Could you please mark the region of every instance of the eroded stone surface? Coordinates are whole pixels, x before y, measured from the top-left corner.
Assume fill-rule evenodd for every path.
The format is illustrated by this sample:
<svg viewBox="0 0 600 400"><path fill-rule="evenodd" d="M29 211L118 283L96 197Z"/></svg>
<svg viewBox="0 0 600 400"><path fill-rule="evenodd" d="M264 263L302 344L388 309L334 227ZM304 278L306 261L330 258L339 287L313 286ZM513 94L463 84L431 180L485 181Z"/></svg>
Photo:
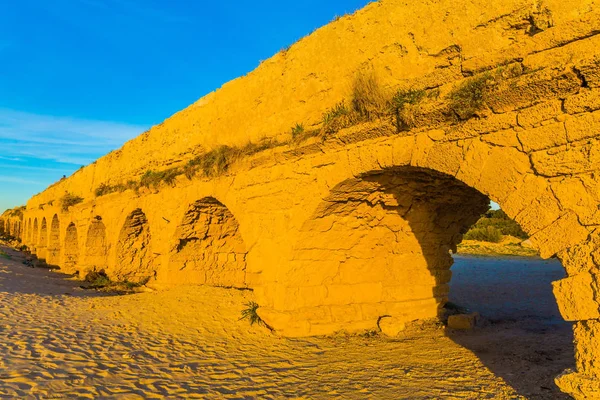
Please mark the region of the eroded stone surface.
<svg viewBox="0 0 600 400"><path fill-rule="evenodd" d="M158 286L191 283L254 288L262 317L273 327L289 336L329 334L337 330L375 329L378 318L388 315L402 322L435 316L446 298L451 260L449 253L489 200L494 200L532 236L531 243L545 257L560 256L570 276L554 286L563 316L592 326L598 320L594 278L600 264L597 241L599 225L600 121L598 114L598 35L600 20L597 1L545 1L543 6L522 0L466 0L458 10L452 0L441 0L433 6L395 0L375 2L353 15L339 19L262 64L257 70L228 84L117 150L32 198L22 217L3 217L0 229L20 238L35 253L69 272L103 269L117 279L150 279L149 284ZM140 177L145 171L185 165L193 157L221 144L240 146L264 137L286 141L296 123L319 129L325 111L349 96L348 91L358 70L373 70L385 90L413 88L428 90L428 101L414 113L414 130L399 132L388 117L340 130L330 137L285 144L237 161L226 174L208 179L180 176L158 189L127 190L95 198L94 191L99 183L120 184ZM600 373L588 358L600 356L593 329L580 329L577 336L578 372L559 378L560 386L582 399ZM458 122L452 115L447 93L486 70L490 73L487 103L472 119ZM57 201L66 191L82 197L84 201L64 212ZM431 35L421 21L437 21L436 34Z"/></svg>

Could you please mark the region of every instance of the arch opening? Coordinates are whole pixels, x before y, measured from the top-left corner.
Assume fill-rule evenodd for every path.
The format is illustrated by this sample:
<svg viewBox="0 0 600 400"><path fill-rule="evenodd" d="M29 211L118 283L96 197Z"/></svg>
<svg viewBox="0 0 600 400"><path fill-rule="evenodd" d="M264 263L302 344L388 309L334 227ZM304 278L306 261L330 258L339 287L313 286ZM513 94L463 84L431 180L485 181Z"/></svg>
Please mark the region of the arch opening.
<svg viewBox="0 0 600 400"><path fill-rule="evenodd" d="M239 225L233 214L224 205L214 198L205 198L194 203L189 207L175 233L175 239L170 251L170 259L167 279L171 283L205 284L213 286L235 287L242 288L246 287L246 249L240 233Z"/></svg>
<svg viewBox="0 0 600 400"><path fill-rule="evenodd" d="M39 240L37 248L37 254L38 258L42 260L46 260L47 256L48 235L47 222L44 216L41 223Z"/></svg>
<svg viewBox="0 0 600 400"><path fill-rule="evenodd" d="M60 222L57 214L55 214L52 219L51 223L49 239L47 254L47 263L53 265L57 265L60 261Z"/></svg>
<svg viewBox="0 0 600 400"><path fill-rule="evenodd" d="M84 276L87 272L105 270L107 269L107 263L109 248L106 237L106 228L100 217L96 217L91 223L88 229L85 248L85 260L79 271L80 276Z"/></svg>
<svg viewBox="0 0 600 400"><path fill-rule="evenodd" d="M32 244L33 235L32 230L32 221L30 217L28 221L27 236L27 240L28 244Z"/></svg>
<svg viewBox="0 0 600 400"><path fill-rule="evenodd" d="M33 223L32 242L32 253L36 253L37 252L37 248L39 241L38 221L36 217Z"/></svg>
<svg viewBox="0 0 600 400"><path fill-rule="evenodd" d="M73 273L77 271L77 267L79 259L79 255L78 234L76 225L72 222L66 229L64 245L64 260L62 264L62 268L65 272L69 273Z"/></svg>
<svg viewBox="0 0 600 400"><path fill-rule="evenodd" d="M543 282L540 276L521 274L510 278L521 283L513 288L498 271L496 279L485 283L498 286L497 290L512 291L517 304L505 305L503 316L515 310L506 310L512 306L522 313L517 318L532 318L523 337L529 346L524 353L533 359L543 353L555 358L546 369L519 364L518 353L511 357L502 353L511 339L502 333L505 327L493 327L498 309L482 302L461 304L462 296L456 296L456 289L465 284L459 281L451 293L453 256L464 235L489 208L490 201L488 197L452 176L419 167L398 167L369 173L343 181L332 189L301 228L289 260L261 299L260 316L269 324L286 336L302 336L331 334L337 331L379 330L394 337L414 321L448 318L451 307L449 300L471 309L458 312L468 314L481 308L481 314L492 320L492 327L483 335L447 335L456 343L473 351L488 368L511 383L519 392L533 390L543 393L542 387L552 387L552 395L560 395L552 380L557 374L572 364L570 325L561 319L550 283L564 277L564 270L557 260L550 265L539 259L538 271L545 268ZM484 301L488 294L479 280L486 274L474 272L471 299ZM516 370L538 384L535 389L512 380L508 367ZM560 350L538 344L550 330ZM539 306L536 302L541 299L545 302L540 314L522 314ZM502 266L508 274L517 274L518 268ZM464 272L464 265L457 265L459 273ZM491 293L493 286L486 289Z"/></svg>
<svg viewBox="0 0 600 400"><path fill-rule="evenodd" d="M334 187L312 216L302 227L287 269L280 279L280 290L286 295L274 300L274 308L290 319L286 334L296 336L325 334L341 330L354 331L376 327L380 317L393 316L397 327L416 319L436 318L448 298L452 261L451 255L467 230L489 207L489 199L481 193L450 176L430 170L412 167L403 167L370 173L358 178L349 179Z"/></svg>
<svg viewBox="0 0 600 400"><path fill-rule="evenodd" d="M150 229L146 215L141 209L136 209L127 217L120 233L116 249L116 261L114 269L108 274L120 281L141 282L145 282L156 275L156 270L154 266L154 256L151 250L151 236Z"/></svg>

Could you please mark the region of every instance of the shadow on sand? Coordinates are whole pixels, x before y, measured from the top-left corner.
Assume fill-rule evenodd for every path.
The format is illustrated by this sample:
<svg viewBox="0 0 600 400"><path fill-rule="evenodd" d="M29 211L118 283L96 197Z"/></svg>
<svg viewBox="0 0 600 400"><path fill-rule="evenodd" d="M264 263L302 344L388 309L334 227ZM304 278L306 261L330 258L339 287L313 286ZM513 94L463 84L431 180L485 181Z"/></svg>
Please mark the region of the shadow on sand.
<svg viewBox="0 0 600 400"><path fill-rule="evenodd" d="M507 257L501 258L456 256L450 295L450 301L479 313L484 317L482 326L470 331L457 331L447 330L447 334L452 340L471 351L497 376L501 377L521 395L529 399L570 399L570 397L560 392L552 380L564 370L574 366L573 339L571 324L562 320L552 292L551 282L563 278L565 273L560 261L531 258Z"/></svg>
<svg viewBox="0 0 600 400"><path fill-rule="evenodd" d="M63 274L58 271L47 268L34 268L24 263L27 257L24 253L17 251L5 246L0 246L0 250L6 255L0 256L0 293L11 293L32 294L42 296L61 296L63 295L81 297L104 297L118 295L117 293L109 293L101 292L91 289L83 289L84 284L82 281L74 279L72 275Z"/></svg>

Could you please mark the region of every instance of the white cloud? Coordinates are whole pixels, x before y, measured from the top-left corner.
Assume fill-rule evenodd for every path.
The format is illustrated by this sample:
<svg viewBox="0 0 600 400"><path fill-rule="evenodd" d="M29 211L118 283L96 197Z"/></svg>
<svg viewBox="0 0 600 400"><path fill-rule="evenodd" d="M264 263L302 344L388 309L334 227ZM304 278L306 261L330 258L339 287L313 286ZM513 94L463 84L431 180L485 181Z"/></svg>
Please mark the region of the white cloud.
<svg viewBox="0 0 600 400"><path fill-rule="evenodd" d="M26 185L40 185L44 183L39 181L34 180L24 179L16 177L12 177L4 176L0 175L0 182L9 183L21 184L21 185L25 184Z"/></svg>
<svg viewBox="0 0 600 400"><path fill-rule="evenodd" d="M0 143L2 147L2 159L13 159L23 157L37 158L65 163L82 165L90 162L109 151L122 146L124 142L135 137L147 128L143 126L115 122L79 119L35 114L0 108Z"/></svg>

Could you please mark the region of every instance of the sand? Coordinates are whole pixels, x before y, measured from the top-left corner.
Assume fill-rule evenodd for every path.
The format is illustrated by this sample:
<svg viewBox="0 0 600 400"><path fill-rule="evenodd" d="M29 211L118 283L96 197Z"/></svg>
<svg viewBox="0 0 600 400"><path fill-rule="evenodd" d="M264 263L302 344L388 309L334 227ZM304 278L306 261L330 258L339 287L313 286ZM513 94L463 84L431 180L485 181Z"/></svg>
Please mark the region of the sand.
<svg viewBox="0 0 600 400"><path fill-rule="evenodd" d="M448 335L442 327L428 326L412 328L397 339L340 335L328 338L288 339L273 335L267 329L239 320L241 310L254 298L252 292L196 286L122 296L113 296L81 289L78 282L56 272L25 266L16 252L3 248L13 259L0 258L0 398L99 398L116 399L159 398L274 398L480 399L547 398L557 398L555 389L527 388L498 368L506 364L502 355L495 361L481 355L476 347L496 346L487 353L506 350L515 343L514 334L530 345L540 341L540 336L551 337L554 333L524 332L511 321L501 331L491 325L473 332ZM548 363L558 370L564 366L543 359L541 365L523 377L543 375L542 385L552 385ZM560 362L569 364L570 337L552 338L567 343ZM522 361L518 354L510 360ZM522 346L511 347L518 353Z"/></svg>

